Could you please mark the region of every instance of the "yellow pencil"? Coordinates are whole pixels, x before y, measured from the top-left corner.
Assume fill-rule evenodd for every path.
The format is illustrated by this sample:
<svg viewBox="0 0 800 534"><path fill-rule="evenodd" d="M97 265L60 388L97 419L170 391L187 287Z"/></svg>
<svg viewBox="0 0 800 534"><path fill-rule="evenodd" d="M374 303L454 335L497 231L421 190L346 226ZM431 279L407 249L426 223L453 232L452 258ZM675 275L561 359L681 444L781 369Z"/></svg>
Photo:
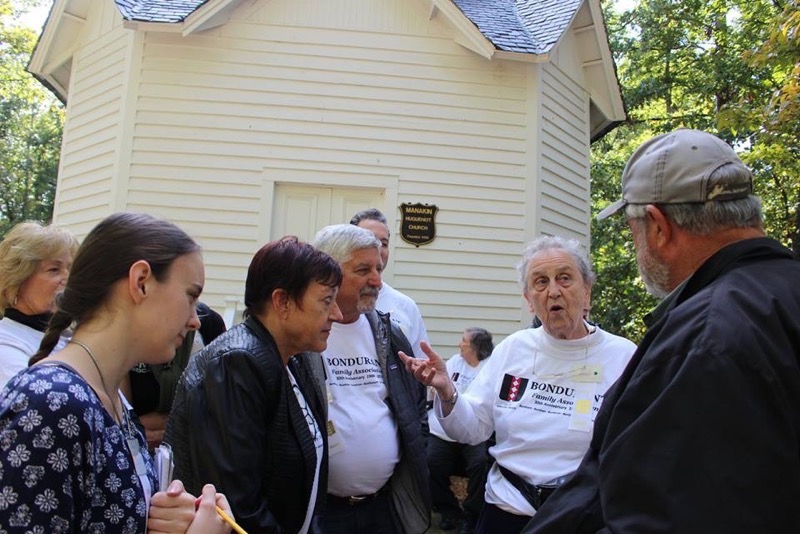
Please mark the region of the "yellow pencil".
<svg viewBox="0 0 800 534"><path fill-rule="evenodd" d="M233 530L239 534L247 534L247 532L241 527L223 510L218 506L216 506L216 511L219 516L226 522L230 525Z"/></svg>

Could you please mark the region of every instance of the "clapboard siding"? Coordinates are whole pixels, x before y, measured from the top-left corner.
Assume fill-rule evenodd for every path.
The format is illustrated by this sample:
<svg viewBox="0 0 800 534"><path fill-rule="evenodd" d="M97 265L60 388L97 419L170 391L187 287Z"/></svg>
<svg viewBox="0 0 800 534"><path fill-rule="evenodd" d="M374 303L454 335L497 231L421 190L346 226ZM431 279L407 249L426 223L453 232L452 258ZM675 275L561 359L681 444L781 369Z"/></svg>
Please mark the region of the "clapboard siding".
<svg viewBox="0 0 800 534"><path fill-rule="evenodd" d="M320 111L332 110L377 112L391 116L396 120L423 118L429 120L461 121L466 120L479 124L504 126L511 125L523 126L522 119L510 106L500 106L488 96L477 98L466 96L456 101L447 95L414 90L410 80L402 87L385 87L369 88L341 83L332 83L324 95L318 83L326 84L325 80L318 82L272 80L267 86L262 79L221 75L204 75L200 79L186 78L173 71L145 72L143 81L153 85L142 86L142 97L174 97L176 84L191 94L191 101L212 103L236 98L240 103L251 103L270 111L270 106L297 107ZM477 109L471 107L482 102L492 103L489 109ZM413 96L424 97L423 101L413 102ZM488 135L499 135L502 131L492 132Z"/></svg>
<svg viewBox="0 0 800 534"><path fill-rule="evenodd" d="M468 266L506 268L510 265L513 265L518 250L514 250L514 254L507 254L497 253L487 251L482 254L473 252L466 252L459 250L447 250L431 249L424 255L424 262L420 260L414 261L411 258L403 262L403 270L396 266L396 271L400 273L404 272L405 268L412 268L416 264L423 266L428 265L431 269L438 268L445 269L455 262L464 268ZM401 251L394 252L399 255ZM443 270L442 275L447 275Z"/></svg>
<svg viewBox="0 0 800 534"><path fill-rule="evenodd" d="M542 68L542 118L541 124L542 156L540 191L540 233L576 238L588 246L589 223L589 141L586 127L588 119L588 93L554 64L545 64Z"/></svg>
<svg viewBox="0 0 800 534"><path fill-rule="evenodd" d="M313 158L336 164L350 165L351 169L362 166L372 170L381 169L387 172L402 170L419 171L434 171L479 174L490 178L496 175L522 178L523 167L499 161L490 162L475 160L467 162L453 157L442 156L437 158L431 149L426 151L431 155L427 158L421 157L408 147L394 147L389 143L366 143L353 140L332 138L319 135L309 135L304 143L292 136L281 136L277 134L273 137L260 137L275 140L275 145L264 145L252 142L233 143L209 139L201 143L184 140L170 140L167 144L163 138L134 138L133 147L136 163L145 162L152 163L160 160L170 166L183 164L204 166L212 165L217 157L223 159L225 168L230 168L232 159L239 159L239 167L252 170L262 164L265 154L274 159L277 151L289 161L302 162ZM368 172L367 169L357 169L358 173ZM392 153L382 152L391 149ZM215 153L211 155L212 146Z"/></svg>
<svg viewBox="0 0 800 534"><path fill-rule="evenodd" d="M341 97L317 96L310 100L303 96L275 93L265 97L265 91L249 92L236 89L225 90L197 88L193 90L193 101L173 99L174 91L170 86L153 84L147 87L147 94L141 96L139 103L141 118L149 123L153 115L159 116L164 113L165 102L169 100L169 112L159 119L179 125L196 116L198 102L203 104L203 118L236 118L245 116L260 120L325 121L331 120L338 124L353 125L382 126L389 121L410 131L425 133L445 133L455 135L474 135L476 116L469 122L460 120L464 113L438 118L434 114L447 114L450 110L433 105L423 104L430 109L425 117L417 118L403 112L413 109L395 101L390 108L384 102ZM502 122L492 122L492 128L484 138L488 142L511 142L523 139L525 130L521 125L513 125ZM222 97L235 97L241 101L235 102L223 101ZM506 119L505 114L497 120Z"/></svg>
<svg viewBox="0 0 800 534"><path fill-rule="evenodd" d="M497 281L487 281L474 289L473 294L478 295L513 294L516 292L521 299L521 292L517 280L517 272L515 267L509 266L504 276L509 280ZM447 276L443 277L421 277L417 280L413 280L416 285L415 292L422 293L433 290L438 291L442 291L459 292L463 291L463 282L455 277ZM403 283L407 285L412 282L413 277L405 275L395 275L394 280L397 283Z"/></svg>
<svg viewBox="0 0 800 534"><path fill-rule="evenodd" d="M520 295L514 295L468 294L462 291L451 292L430 290L418 293L415 299L418 305L425 309L434 309L437 314L431 316L431 320L452 318L451 312L452 308L457 307L465 317L473 316L483 308L490 308L496 310L503 310L507 313L514 314L519 313L520 301ZM515 331L518 327L511 326L510 331ZM487 318L481 316L481 320Z"/></svg>
<svg viewBox="0 0 800 534"><path fill-rule="evenodd" d="M419 27L420 13L428 14L430 7L421 2L416 10L404 9L404 5L394 0L340 0L335 2L299 2L295 5L287 5L281 2L265 3L252 14L253 18L265 20L276 20L289 25L307 25L323 27L333 26L358 30L371 30L395 34L418 33L431 33L436 31L437 27Z"/></svg>
<svg viewBox="0 0 800 534"><path fill-rule="evenodd" d="M471 159L493 160L497 158L497 152L506 152L510 158L520 164L524 161L519 152L525 148L522 140L503 138L483 138L467 133L437 132L428 130L396 129L388 130L373 116L367 125L349 113L326 112L324 123L319 134L358 140L374 140L378 142L403 143L413 149L421 149L427 146L437 149L437 145L456 146L462 150L470 152ZM142 112L139 119L148 124L137 129L137 137L165 136L190 140L202 140L206 130L215 130L218 141L233 142L247 132L255 143L269 142L268 135L304 135L309 123L313 122L312 117L285 118L220 115L205 115L199 118L193 115L162 112Z"/></svg>
<svg viewBox="0 0 800 534"><path fill-rule="evenodd" d="M256 121L240 118L240 123L250 122L250 128L245 124L237 129L223 127L232 125L233 119L214 121L192 127L177 127L153 125L138 127L136 133L137 144L134 148L143 150L157 148L152 145L167 137L176 140L176 147L188 152L194 152L212 137L215 142L239 149L248 145L254 148L266 146L278 146L296 148L307 148L311 142L316 146L323 146L327 149L349 152L383 153L392 152L397 156L440 159L445 151L448 159L461 163L468 162L494 163L500 161L510 165L523 166L524 154L518 151L514 152L511 147L499 149L483 148L479 139L472 138L468 144L458 139L448 142L447 136L403 131L393 131L375 126L362 127L325 123L319 126L313 135L308 133L308 123L289 122L285 127L271 124L267 130L266 120L263 125ZM236 143L243 133L247 133L247 143Z"/></svg>
<svg viewBox="0 0 800 534"><path fill-rule="evenodd" d="M174 32L123 30L107 10L90 10L87 44L75 58L56 213L72 227L96 222L119 204L110 195L119 194L126 209L149 212L177 222L205 249L206 285L203 300L221 311L228 297L241 298L249 260L270 233L275 185L298 183L309 186L387 188L386 212L392 232L392 285L414 297L423 312L433 345L452 347L465 326L486 326L498 341L528 321L514 269L531 228L540 233L560 233L588 240L588 97L572 67L483 58L455 43L456 31L424 3L401 0L257 0L237 6L227 24L187 36ZM392 203L419 202L438 205L436 240L418 248L399 239L400 212Z"/></svg>
<svg viewBox="0 0 800 534"><path fill-rule="evenodd" d="M130 38L126 36L121 28L101 32L109 24L108 15L100 13L101 22L93 27L98 33L97 38L85 46L74 58L71 93L76 95L68 101L60 165L58 192L55 209L56 219L59 224L68 226L79 235L83 235L97 222L111 212L113 181L117 163L122 107L124 70Z"/></svg>
<svg viewBox="0 0 800 534"><path fill-rule="evenodd" d="M162 191L142 191L132 186L128 196L128 203L167 208L179 204L186 208L207 211L219 211L225 213L240 211L253 213L257 213L260 209L259 199L255 198L246 199L215 195L195 193L188 195L183 191L166 192Z"/></svg>

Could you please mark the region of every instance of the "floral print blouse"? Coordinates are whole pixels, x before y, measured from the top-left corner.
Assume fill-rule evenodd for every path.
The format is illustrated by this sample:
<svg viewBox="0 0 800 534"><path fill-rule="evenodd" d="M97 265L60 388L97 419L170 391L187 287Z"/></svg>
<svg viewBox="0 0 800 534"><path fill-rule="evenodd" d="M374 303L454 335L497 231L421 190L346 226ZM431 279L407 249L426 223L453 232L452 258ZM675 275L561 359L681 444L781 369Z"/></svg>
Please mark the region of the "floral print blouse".
<svg viewBox="0 0 800 534"><path fill-rule="evenodd" d="M15 376L0 394L0 532L67 533L142 533L146 531L147 501L126 438L136 439L144 453L146 471L151 487L158 487L144 437L129 424L124 432L105 409L94 391L84 379L68 366L56 363L51 365L36 365Z"/></svg>

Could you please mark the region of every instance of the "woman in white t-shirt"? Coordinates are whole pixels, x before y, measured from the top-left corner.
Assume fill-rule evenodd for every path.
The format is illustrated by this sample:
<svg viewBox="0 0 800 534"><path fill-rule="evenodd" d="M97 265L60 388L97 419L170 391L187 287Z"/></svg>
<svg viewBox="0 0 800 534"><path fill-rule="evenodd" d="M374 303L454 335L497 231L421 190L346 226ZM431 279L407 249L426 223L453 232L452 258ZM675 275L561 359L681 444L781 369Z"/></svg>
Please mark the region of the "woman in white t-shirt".
<svg viewBox="0 0 800 534"><path fill-rule="evenodd" d="M518 266L523 294L533 315L541 319L542 327L521 330L509 336L498 345L482 371L462 395L448 375L443 360L425 344L428 361L403 358L408 370L424 384L434 387L437 393L433 409L447 434L457 440L474 444L484 441L494 432L497 442L489 450L495 461L487 476L485 503L476 527L477 533L520 532L546 498L577 468L591 441L593 422L607 389L617 380L635 350L632 342L604 331L586 320L594 277L588 257L577 240L545 236L533 240L526 248Z"/></svg>

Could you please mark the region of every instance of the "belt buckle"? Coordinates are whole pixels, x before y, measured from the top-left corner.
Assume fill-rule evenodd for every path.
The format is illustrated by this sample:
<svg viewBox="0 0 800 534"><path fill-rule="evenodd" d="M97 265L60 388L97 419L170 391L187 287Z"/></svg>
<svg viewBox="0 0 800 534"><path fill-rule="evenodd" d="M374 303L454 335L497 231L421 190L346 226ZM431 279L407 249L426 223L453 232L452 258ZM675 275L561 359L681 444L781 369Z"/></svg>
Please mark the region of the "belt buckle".
<svg viewBox="0 0 800 534"><path fill-rule="evenodd" d="M364 495L362 496L350 496L346 499L348 499L348 503L350 506L354 506L361 503L366 500L369 496L368 495Z"/></svg>

